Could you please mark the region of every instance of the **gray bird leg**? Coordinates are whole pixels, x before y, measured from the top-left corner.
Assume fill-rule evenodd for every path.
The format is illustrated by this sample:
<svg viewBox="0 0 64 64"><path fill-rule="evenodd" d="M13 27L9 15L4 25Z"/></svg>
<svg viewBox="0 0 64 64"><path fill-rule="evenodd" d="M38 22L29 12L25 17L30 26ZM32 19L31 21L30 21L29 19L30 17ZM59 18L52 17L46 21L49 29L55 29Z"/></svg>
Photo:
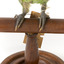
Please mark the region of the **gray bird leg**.
<svg viewBox="0 0 64 64"><path fill-rule="evenodd" d="M29 12L29 10L30 4L25 2L24 1L22 5L23 7L23 13L17 16L16 15L17 19L15 27L15 31L18 31L16 30L20 27L24 20L25 15Z"/></svg>
<svg viewBox="0 0 64 64"><path fill-rule="evenodd" d="M41 9L41 13L39 25L40 30L39 30L40 32L43 28L44 29L45 24L46 20L46 18L49 16L45 14L46 6L47 5L42 5Z"/></svg>

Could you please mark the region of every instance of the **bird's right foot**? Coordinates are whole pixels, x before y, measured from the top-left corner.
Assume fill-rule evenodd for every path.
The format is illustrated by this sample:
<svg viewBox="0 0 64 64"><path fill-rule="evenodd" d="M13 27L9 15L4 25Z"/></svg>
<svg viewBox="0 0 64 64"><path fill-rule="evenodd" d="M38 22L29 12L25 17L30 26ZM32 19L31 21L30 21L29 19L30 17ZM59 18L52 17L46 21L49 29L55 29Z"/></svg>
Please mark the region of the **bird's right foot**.
<svg viewBox="0 0 64 64"><path fill-rule="evenodd" d="M17 30L21 25L22 24L24 19L24 15L22 14L18 15L15 15L16 20L17 18L15 26L15 31L17 31Z"/></svg>
<svg viewBox="0 0 64 64"><path fill-rule="evenodd" d="M40 19L39 24L39 28L40 28L39 32L44 29L46 21L46 19L47 19L51 18L46 14L45 15L45 11L43 11L42 10Z"/></svg>

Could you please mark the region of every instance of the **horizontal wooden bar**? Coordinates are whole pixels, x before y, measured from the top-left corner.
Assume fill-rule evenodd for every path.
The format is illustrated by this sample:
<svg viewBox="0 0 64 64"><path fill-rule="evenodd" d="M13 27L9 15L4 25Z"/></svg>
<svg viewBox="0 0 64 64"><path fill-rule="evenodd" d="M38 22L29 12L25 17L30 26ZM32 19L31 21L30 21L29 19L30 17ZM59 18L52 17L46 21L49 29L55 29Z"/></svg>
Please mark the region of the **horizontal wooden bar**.
<svg viewBox="0 0 64 64"><path fill-rule="evenodd" d="M30 33L64 33L64 19L47 19L44 29L40 32L39 31L39 20L35 18L25 18L25 19L22 25L16 32ZM0 32L15 32L15 27L16 19L12 18L0 18Z"/></svg>

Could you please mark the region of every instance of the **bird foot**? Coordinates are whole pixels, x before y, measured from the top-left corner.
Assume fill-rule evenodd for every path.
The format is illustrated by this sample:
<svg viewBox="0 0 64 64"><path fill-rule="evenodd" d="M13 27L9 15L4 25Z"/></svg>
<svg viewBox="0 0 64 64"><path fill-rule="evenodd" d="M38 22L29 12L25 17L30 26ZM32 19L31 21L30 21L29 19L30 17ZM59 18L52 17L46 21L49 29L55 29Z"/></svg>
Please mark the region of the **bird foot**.
<svg viewBox="0 0 64 64"><path fill-rule="evenodd" d="M39 32L43 30L45 26L46 19L50 18L49 17L49 16L45 14L45 11L42 11L41 14L39 24Z"/></svg>
<svg viewBox="0 0 64 64"><path fill-rule="evenodd" d="M45 26L46 20L47 19L49 19L49 17L46 13L45 15L45 11L42 11L41 14L39 24L39 32L43 30Z"/></svg>
<svg viewBox="0 0 64 64"><path fill-rule="evenodd" d="M22 14L18 15L14 15L16 16L14 18L18 19L16 20L15 31L17 31L17 30L21 25L22 24L24 19L24 15Z"/></svg>

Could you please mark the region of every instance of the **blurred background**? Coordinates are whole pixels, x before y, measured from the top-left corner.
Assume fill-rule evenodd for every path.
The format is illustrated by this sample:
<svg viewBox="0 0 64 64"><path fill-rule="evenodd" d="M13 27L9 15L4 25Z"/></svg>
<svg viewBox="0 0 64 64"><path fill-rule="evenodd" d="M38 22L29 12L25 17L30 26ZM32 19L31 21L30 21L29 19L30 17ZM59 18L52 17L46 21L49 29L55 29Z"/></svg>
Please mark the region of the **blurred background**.
<svg viewBox="0 0 64 64"><path fill-rule="evenodd" d="M17 52L25 50L25 46L27 46L23 43L24 35L26 34L22 33L7 33L3 32L5 33L1 32L0 33L0 63L7 57L12 54ZM48 33L50 34L46 33L44 34L46 35L40 37L44 37L42 44L42 47L39 49L42 50L47 51L52 53L58 56L62 59L64 60L64 34L54 34ZM0 0L0 17L14 17L16 13L17 14L21 14L22 12L22 7L19 2L18 0ZM49 7L46 11L46 13L49 13L50 18L52 18L55 19L53 18L60 19L64 19L64 6L63 8L64 4L64 0L49 0L49 2L47 4L48 8ZM31 12L32 11L41 12L41 9L40 4L35 4L33 5L31 4L29 15ZM25 17L29 18L31 16L28 15Z"/></svg>

